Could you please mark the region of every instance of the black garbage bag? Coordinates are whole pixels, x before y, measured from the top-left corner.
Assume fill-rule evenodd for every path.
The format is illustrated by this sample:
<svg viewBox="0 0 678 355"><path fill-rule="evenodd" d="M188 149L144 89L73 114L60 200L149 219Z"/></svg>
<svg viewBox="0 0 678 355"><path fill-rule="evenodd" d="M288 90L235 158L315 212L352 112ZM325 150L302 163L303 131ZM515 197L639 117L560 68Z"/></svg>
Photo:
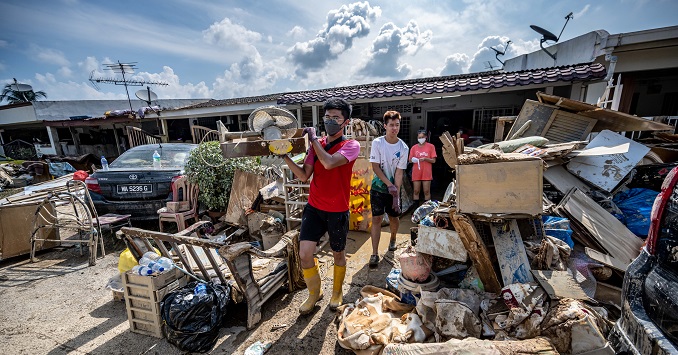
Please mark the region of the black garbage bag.
<svg viewBox="0 0 678 355"><path fill-rule="evenodd" d="M196 294L195 289L199 282L195 281L182 288L167 294L163 299L161 305L161 315L165 325L164 329L167 340L181 350L191 352L207 352L215 345L226 311L226 307L230 298L230 287L212 283L204 283L204 292Z"/></svg>

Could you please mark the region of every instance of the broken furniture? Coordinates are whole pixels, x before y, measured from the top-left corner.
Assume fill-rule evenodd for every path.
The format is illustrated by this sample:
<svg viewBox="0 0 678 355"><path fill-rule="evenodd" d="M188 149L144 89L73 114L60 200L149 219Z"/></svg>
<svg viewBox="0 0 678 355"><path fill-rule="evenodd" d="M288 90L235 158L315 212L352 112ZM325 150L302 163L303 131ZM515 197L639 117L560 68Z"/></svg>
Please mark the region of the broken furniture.
<svg viewBox="0 0 678 355"><path fill-rule="evenodd" d="M234 281L230 283L232 288L232 297L237 302L246 301L248 311L247 328L251 329L261 320L261 307L283 284L288 283L290 292L303 284L298 281L302 279L297 247L298 231L287 232L274 247L266 251L257 250L248 241L229 245L229 240L244 233L244 229L229 228L224 241L205 239L204 230L211 225L207 222L199 222L180 232L173 234L123 227L119 233L125 237L130 245L141 255L145 252L157 248L163 256L178 259L182 267L194 277L207 281L212 280L225 285L229 283L223 269L224 262ZM252 264L252 256L271 258L281 258L285 260L272 273L259 280L255 280ZM213 253L217 248L223 260L218 260ZM197 265L199 273L192 271L191 264ZM216 225L215 230L223 229L222 225ZM197 237L189 236L195 233ZM185 253L178 251L184 249Z"/></svg>
<svg viewBox="0 0 678 355"><path fill-rule="evenodd" d="M161 232L164 230L164 222L171 222L176 223L178 231L183 231L186 227L186 222L191 219L196 223L198 219L198 196L199 190L197 184L193 184L189 182L187 177L184 176L173 182L172 201L167 203L167 206L158 210L159 220L159 228Z"/></svg>
<svg viewBox="0 0 678 355"><path fill-rule="evenodd" d="M219 134L221 147L224 158L255 156L280 155L288 153L296 154L305 152L307 148L307 139L303 136L296 117L286 109L273 106L263 106L254 110L248 117L248 132L228 132L223 125L219 125Z"/></svg>
<svg viewBox="0 0 678 355"><path fill-rule="evenodd" d="M285 214L288 230L298 227L301 223L302 214L304 207L308 202L311 179L304 183L294 176L292 172L287 165L282 165L283 175L283 185L285 204Z"/></svg>
<svg viewBox="0 0 678 355"><path fill-rule="evenodd" d="M40 243L58 241L53 239L46 239L43 230L57 229L59 234L66 230L71 230L76 232L79 239L58 239L59 243L71 243L79 245L81 255L83 255L83 245L87 245L89 249L89 265L95 265L99 243L101 248L101 256L105 256L104 244L97 215L87 188L83 181L71 180L66 183L66 191L50 192L44 197L35 210L33 218L33 231L31 235L31 248L30 257L32 262L36 262L35 253Z"/></svg>
<svg viewBox="0 0 678 355"><path fill-rule="evenodd" d="M100 228L103 236L104 231L107 230L113 235L115 234L116 230L124 226L132 227L130 219L131 215L127 214L125 215L121 215L110 213L98 217L94 224Z"/></svg>
<svg viewBox="0 0 678 355"><path fill-rule="evenodd" d="M0 260L20 255L31 253L31 235L33 231L33 217L37 207L41 205L40 201L32 201L30 202L19 202L0 205ZM59 234L57 229L44 229L39 231L39 239L46 240L59 241ZM41 250L56 246L55 243L40 242L35 245L35 250ZM43 205L45 215L56 215L55 205Z"/></svg>

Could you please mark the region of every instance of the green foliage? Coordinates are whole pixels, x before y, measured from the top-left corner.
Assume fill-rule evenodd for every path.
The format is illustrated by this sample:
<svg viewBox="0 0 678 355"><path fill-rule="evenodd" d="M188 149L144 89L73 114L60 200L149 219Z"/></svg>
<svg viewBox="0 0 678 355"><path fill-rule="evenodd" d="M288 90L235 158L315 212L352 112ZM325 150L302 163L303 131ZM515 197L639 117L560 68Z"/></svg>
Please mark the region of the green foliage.
<svg viewBox="0 0 678 355"><path fill-rule="evenodd" d="M12 89L12 84L10 83L5 85L0 95L0 102L5 101L9 104L13 104L25 102L32 102L36 101L41 98L47 98L47 94L43 91L34 91L32 90L24 92L20 92Z"/></svg>
<svg viewBox="0 0 678 355"><path fill-rule="evenodd" d="M189 156L185 169L187 177L191 183L197 183L199 187L199 201L205 204L208 209L214 211L226 211L228 204L234 174L236 170L240 170L252 173L261 173L263 170L258 160L254 158L238 158L224 159L221 150L219 142L216 141L202 142L197 149L193 150Z"/></svg>

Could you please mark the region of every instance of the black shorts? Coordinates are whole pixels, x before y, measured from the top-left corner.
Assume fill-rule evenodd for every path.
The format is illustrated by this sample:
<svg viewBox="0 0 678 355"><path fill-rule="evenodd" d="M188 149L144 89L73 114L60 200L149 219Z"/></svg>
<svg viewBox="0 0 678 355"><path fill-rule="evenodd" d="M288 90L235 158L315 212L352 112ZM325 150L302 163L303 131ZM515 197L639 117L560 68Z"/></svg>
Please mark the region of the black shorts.
<svg viewBox="0 0 678 355"><path fill-rule="evenodd" d="M345 248L349 224L349 211L341 212L328 212L320 210L308 204L304 208L302 218L299 240L312 241L317 243L323 235L327 232L329 236L329 240L332 250L336 252L342 252Z"/></svg>
<svg viewBox="0 0 678 355"><path fill-rule="evenodd" d="M388 193L384 193L372 190L370 192L370 199L372 215L375 216L382 216L385 212L391 217L398 217L400 214L395 211L392 207L393 203L393 196Z"/></svg>

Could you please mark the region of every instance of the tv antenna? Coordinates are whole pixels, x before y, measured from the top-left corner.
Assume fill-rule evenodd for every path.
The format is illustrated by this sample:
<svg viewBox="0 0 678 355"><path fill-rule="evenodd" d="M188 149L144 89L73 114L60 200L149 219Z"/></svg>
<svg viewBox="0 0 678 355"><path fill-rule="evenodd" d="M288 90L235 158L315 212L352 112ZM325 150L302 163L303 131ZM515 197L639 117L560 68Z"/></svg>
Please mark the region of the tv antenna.
<svg viewBox="0 0 678 355"><path fill-rule="evenodd" d="M540 48L545 52L555 61L556 59L556 54L551 53L547 49L543 47L543 43L547 41L552 41L557 43L565 28L570 19L573 19L573 13L571 12L565 17L566 21L560 33L557 37L554 34L547 30L535 25L529 25L533 30L542 35L542 37L540 40Z"/></svg>
<svg viewBox="0 0 678 355"><path fill-rule="evenodd" d="M17 79L13 77L14 83L10 85L10 90L20 93L26 103L30 101L27 98L24 93L32 91L33 89L31 85L18 83Z"/></svg>
<svg viewBox="0 0 678 355"><path fill-rule="evenodd" d="M494 70L495 66L493 65L491 61L485 61L484 63L485 65L485 69ZM498 66L497 67L498 69Z"/></svg>
<svg viewBox="0 0 678 355"><path fill-rule="evenodd" d="M499 50L493 47L488 47L491 49L495 52L495 57L498 62L502 64L503 67L504 63L504 62L499 59L499 55L505 55L506 52L511 42L509 39L506 43L504 48L503 51L499 51Z"/></svg>
<svg viewBox="0 0 678 355"><path fill-rule="evenodd" d="M138 62L122 63L119 61L116 63L104 63L103 65L105 70L109 70L116 74L121 75L121 78L117 77L105 77L93 78L94 71L91 72L89 80L96 89L99 90L97 83L104 83L108 84L121 85L125 86L127 96L130 109L133 112L131 101L128 88L130 86L159 85L166 86L170 84L160 81L150 81L135 79L128 79L125 75L133 74L137 68L136 63ZM150 99L150 93L148 98ZM148 89L149 93L150 89Z"/></svg>

